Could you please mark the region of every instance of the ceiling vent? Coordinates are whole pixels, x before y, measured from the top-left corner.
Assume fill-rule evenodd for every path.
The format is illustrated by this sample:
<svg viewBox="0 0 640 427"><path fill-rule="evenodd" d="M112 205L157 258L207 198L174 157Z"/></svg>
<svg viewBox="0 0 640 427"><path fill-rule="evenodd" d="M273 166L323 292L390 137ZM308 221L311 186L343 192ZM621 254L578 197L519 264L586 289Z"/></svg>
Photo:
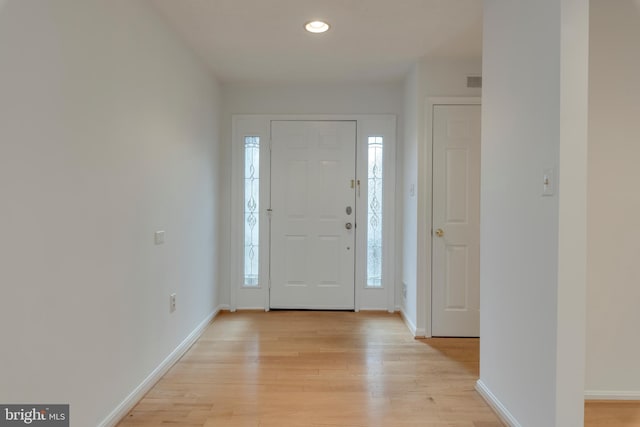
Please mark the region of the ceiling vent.
<svg viewBox="0 0 640 427"><path fill-rule="evenodd" d="M482 88L482 76L467 76L467 88Z"/></svg>

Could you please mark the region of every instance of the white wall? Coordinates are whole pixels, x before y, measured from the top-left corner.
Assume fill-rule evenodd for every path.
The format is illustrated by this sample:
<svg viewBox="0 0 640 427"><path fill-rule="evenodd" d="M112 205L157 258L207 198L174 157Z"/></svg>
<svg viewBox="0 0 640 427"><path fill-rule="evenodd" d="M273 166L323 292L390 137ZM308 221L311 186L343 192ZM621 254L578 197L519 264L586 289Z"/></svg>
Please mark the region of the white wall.
<svg viewBox="0 0 640 427"><path fill-rule="evenodd" d="M640 398L640 372L638 365L640 350L637 328L640 323L638 304L640 300L640 270L637 263L640 258L640 201L638 160L640 156L640 115L639 98L640 52L636 43L640 38L640 3L633 0L608 1L604 0L591 0L589 136L588 275L588 310L586 395L593 398Z"/></svg>
<svg viewBox="0 0 640 427"><path fill-rule="evenodd" d="M404 135L401 154L397 159L402 162L399 170L401 195L403 199L402 244L402 263L399 300L405 321L411 326L415 333L417 317L417 238L418 228L417 213L418 147L420 135L420 108L421 90L419 68L419 64L415 64L405 79L404 98Z"/></svg>
<svg viewBox="0 0 640 427"><path fill-rule="evenodd" d="M425 330L430 313L430 291L428 280L431 274L426 267L426 259L430 256L427 246L427 233L431 227L431 214L428 201L431 196L427 180L432 171L427 159L426 134L426 103L428 97L471 97L480 95L480 88L466 88L466 77L470 75L481 75L481 58L457 59L429 59L425 58L412 67L405 80L404 92L405 126L405 134L402 158L403 182L402 191L404 219L403 224L403 258L401 283L406 284L406 297L401 297L402 309L406 319L415 329L418 336L431 333Z"/></svg>
<svg viewBox="0 0 640 427"><path fill-rule="evenodd" d="M582 399L584 347L584 281L584 264L587 256L571 258L571 250L584 254L585 230L579 228L584 221L586 182L586 76L587 2L579 0L542 0L537 2L486 0L484 17L481 212L481 363L479 388L513 425L532 426L580 426L584 420ZM561 183L553 197L542 197L542 170L555 167ZM565 298L571 290L573 299ZM573 220L577 227L566 225ZM569 156L572 148L576 159ZM559 337L569 341L558 343ZM569 242L575 237L574 248Z"/></svg>
<svg viewBox="0 0 640 427"><path fill-rule="evenodd" d="M96 426L103 420L215 309L219 210L218 89L214 80L143 2L127 0L57 1L9 0L0 14L0 283L1 290L0 331L3 342L0 357L0 401L7 403L70 403L72 426ZM166 244L154 247L153 232L159 229L166 230ZM169 314L169 293L177 292L177 312Z"/></svg>
<svg viewBox="0 0 640 427"><path fill-rule="evenodd" d="M232 114L280 114L284 115L307 114L335 114L339 115L360 114L393 114L398 116L398 130L397 141L401 141L402 125L402 83L391 82L386 84L302 85L241 85L227 84L222 87L223 103L224 108L222 117L223 141L223 172L225 179L222 202L225 207L223 214L223 223L231 224L231 164ZM224 269L222 273L220 299L225 304L229 304L230 296L230 272L228 267L230 263L230 227L224 226L222 232L223 246L229 249L222 252L221 263Z"/></svg>

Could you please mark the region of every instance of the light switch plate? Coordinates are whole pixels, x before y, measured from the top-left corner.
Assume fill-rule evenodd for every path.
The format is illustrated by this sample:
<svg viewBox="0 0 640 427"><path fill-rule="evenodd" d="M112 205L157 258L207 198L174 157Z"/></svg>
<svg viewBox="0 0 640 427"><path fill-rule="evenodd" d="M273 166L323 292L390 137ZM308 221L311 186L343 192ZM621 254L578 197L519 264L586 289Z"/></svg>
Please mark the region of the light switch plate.
<svg viewBox="0 0 640 427"><path fill-rule="evenodd" d="M543 186L542 192L542 196L553 196L555 192L554 187L555 189L555 172L554 168L548 168L543 170L542 182Z"/></svg>
<svg viewBox="0 0 640 427"><path fill-rule="evenodd" d="M157 245L164 244L165 240L165 231L161 230L157 231L156 231L154 235L155 243Z"/></svg>
<svg viewBox="0 0 640 427"><path fill-rule="evenodd" d="M175 312L176 308L176 295L177 294L174 293L170 294L170 313L171 313Z"/></svg>

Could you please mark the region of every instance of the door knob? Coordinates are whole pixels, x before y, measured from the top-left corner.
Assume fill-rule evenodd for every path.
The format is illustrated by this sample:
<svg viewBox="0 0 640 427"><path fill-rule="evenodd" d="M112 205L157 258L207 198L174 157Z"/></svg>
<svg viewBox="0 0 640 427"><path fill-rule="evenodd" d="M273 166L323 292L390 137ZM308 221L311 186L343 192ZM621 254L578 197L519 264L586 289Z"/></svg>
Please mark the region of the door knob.
<svg viewBox="0 0 640 427"><path fill-rule="evenodd" d="M348 230L352 229L352 223L349 222L345 224L345 228Z"/></svg>
<svg viewBox="0 0 640 427"><path fill-rule="evenodd" d="M444 231L440 228L436 230L435 233L438 237L443 237L444 233Z"/></svg>

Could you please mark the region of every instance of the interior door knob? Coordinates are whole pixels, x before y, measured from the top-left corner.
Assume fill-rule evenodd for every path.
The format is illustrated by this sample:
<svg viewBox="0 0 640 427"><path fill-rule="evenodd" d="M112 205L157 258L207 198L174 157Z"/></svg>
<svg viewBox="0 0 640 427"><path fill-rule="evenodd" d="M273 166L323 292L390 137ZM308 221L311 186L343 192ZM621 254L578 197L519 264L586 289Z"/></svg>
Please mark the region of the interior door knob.
<svg viewBox="0 0 640 427"><path fill-rule="evenodd" d="M440 228L436 230L435 233L438 237L443 237L444 233L444 231Z"/></svg>
<svg viewBox="0 0 640 427"><path fill-rule="evenodd" d="M345 224L345 228L348 230L351 230L352 228L352 223L349 222Z"/></svg>

